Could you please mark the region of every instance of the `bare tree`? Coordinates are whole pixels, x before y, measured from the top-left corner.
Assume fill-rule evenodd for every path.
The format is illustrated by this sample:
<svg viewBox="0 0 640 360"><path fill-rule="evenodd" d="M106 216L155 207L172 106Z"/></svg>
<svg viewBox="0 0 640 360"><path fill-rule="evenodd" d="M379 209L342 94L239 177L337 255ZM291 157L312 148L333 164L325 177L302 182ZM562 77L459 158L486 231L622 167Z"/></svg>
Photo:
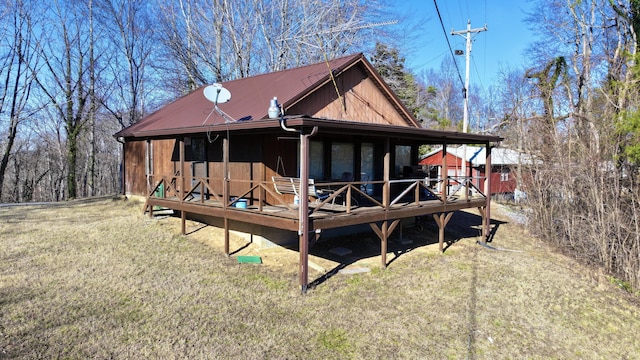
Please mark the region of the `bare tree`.
<svg viewBox="0 0 640 360"><path fill-rule="evenodd" d="M20 1L7 3L6 11L0 19L4 25L0 25L5 33L2 37L7 41L7 46L0 46L0 76L4 86L0 87L0 120L6 119L8 123L7 127L0 130L6 133L5 141L0 142L3 146L0 161L0 202L2 198L5 176L15 142L17 139L19 127L28 117L26 111L33 78L28 66L34 65L36 61L32 49L33 35L30 31L31 11Z"/></svg>
<svg viewBox="0 0 640 360"><path fill-rule="evenodd" d="M225 32L227 20L225 6L226 1L220 0L210 0L202 10L198 13L202 20L199 27L200 31L197 35L204 34L209 35L205 37L198 36L198 41L206 55L202 60L211 70L213 81L219 82L229 78L229 66L226 65L228 55L222 52L226 44L225 39Z"/></svg>
<svg viewBox="0 0 640 360"><path fill-rule="evenodd" d="M59 117L63 119L66 145L66 161L67 169L66 182L67 198L74 198L78 196L77 187L78 143L81 134L90 118L88 114L91 84L87 84L91 62L89 53L90 49L90 39L86 21L88 13L84 4L56 1L45 11L51 16L45 28L33 30L45 34L37 49L44 62L43 68L31 69L42 93L50 102Z"/></svg>
<svg viewBox="0 0 640 360"><path fill-rule="evenodd" d="M111 49L110 56L105 56L104 62L109 73L102 77L113 80L104 84L107 90L101 94L101 102L123 127L136 123L145 113L145 107L146 85L149 81L148 69L153 58L154 41L149 3L124 0L113 1L109 0L100 0L95 3L99 13L97 21L103 31L98 36L109 40L105 45ZM94 69L95 65L89 68Z"/></svg>
<svg viewBox="0 0 640 360"><path fill-rule="evenodd" d="M462 90L464 84L459 81L459 77L452 58L444 58L440 66L440 71L429 70L420 75L421 81L428 87L432 88L433 105L432 110L432 120L437 123L436 127L440 129L447 130L455 129L462 126L462 103L463 105Z"/></svg>
<svg viewBox="0 0 640 360"><path fill-rule="evenodd" d="M640 150L636 145L640 135L640 118L636 104L640 100L637 84L638 79L636 47L638 43L635 32L639 23L640 5L633 2L595 0L578 2L554 0L539 2L531 18L539 32L542 46L532 49L533 57L540 66L533 66L526 75L534 82L540 114L532 114L528 126L535 131L542 161L532 174L530 192L533 220L530 224L534 231L584 261L600 265L611 274L636 287L640 286L639 188L636 177Z"/></svg>
<svg viewBox="0 0 640 360"><path fill-rule="evenodd" d="M182 89L189 90L212 81L224 81L324 60L340 56L350 51L359 51L368 43L373 50L371 33L374 23L369 20L373 14L379 14L380 2L376 1L365 2L355 0L347 1L308 0L302 1L278 0L274 1L256 0L231 1L227 0L190 1L162 1L159 17L161 36L167 58L171 60L169 66L180 78L171 80L175 83L187 83ZM388 20L379 17L378 21Z"/></svg>
<svg viewBox="0 0 640 360"><path fill-rule="evenodd" d="M155 64L160 70L168 74L173 74L168 87L174 88L175 94L191 91L199 86L208 82L207 69L199 63L204 54L199 50L200 37L198 27L198 14L196 9L208 8L199 2L193 1L177 0L179 1L164 1L159 4L160 12L156 14L164 51L164 56L168 61L162 64ZM220 74L221 71L218 64L218 68L214 68L216 74ZM219 8L213 6L215 12L219 12ZM220 16L216 13L213 17Z"/></svg>

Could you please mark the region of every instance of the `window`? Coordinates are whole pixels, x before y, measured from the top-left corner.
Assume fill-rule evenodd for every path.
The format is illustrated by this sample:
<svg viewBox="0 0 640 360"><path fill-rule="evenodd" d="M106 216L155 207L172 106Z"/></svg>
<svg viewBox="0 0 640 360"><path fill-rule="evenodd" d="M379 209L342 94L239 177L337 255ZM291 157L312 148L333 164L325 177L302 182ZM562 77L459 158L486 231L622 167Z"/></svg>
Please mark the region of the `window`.
<svg viewBox="0 0 640 360"><path fill-rule="evenodd" d="M310 178L319 179L324 179L323 164L323 143L320 141L310 141L310 163L309 174Z"/></svg>
<svg viewBox="0 0 640 360"><path fill-rule="evenodd" d="M190 161L205 161L206 159L206 151L204 138L192 138L191 141L191 157Z"/></svg>
<svg viewBox="0 0 640 360"><path fill-rule="evenodd" d="M374 145L371 143L361 143L361 181L370 181L374 180ZM365 191L369 194L373 194L373 184L367 184L362 186L364 191Z"/></svg>
<svg viewBox="0 0 640 360"><path fill-rule="evenodd" d="M341 179L343 174L347 172L353 174L354 168L354 144L350 143L344 143L336 142L331 144L331 179Z"/></svg>
<svg viewBox="0 0 640 360"><path fill-rule="evenodd" d="M509 171L504 169L503 169L500 175L500 180L501 182L505 182L509 181Z"/></svg>
<svg viewBox="0 0 640 360"><path fill-rule="evenodd" d="M403 174L403 170L405 166L412 166L411 157L411 146L400 145L395 147L395 177L399 177Z"/></svg>

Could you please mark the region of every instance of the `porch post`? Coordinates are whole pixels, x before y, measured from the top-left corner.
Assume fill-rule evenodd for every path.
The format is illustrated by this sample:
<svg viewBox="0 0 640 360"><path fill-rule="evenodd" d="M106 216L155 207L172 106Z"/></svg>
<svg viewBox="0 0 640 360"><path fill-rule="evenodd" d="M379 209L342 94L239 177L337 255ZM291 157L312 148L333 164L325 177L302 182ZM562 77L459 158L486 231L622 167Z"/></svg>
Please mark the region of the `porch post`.
<svg viewBox="0 0 640 360"><path fill-rule="evenodd" d="M485 174L486 178L485 183L485 190L484 188L486 198L485 223L486 228L484 230L484 241L486 242L490 234L491 226L490 221L491 190L491 153L492 147L487 141L486 146L486 159Z"/></svg>
<svg viewBox="0 0 640 360"><path fill-rule="evenodd" d="M465 201L469 201L469 183L471 180L471 174L470 174L472 170L471 161L467 161L466 155L463 161L465 165L463 177L464 185L461 189L465 191L464 196ZM466 149L466 144L465 146L464 144L465 148ZM466 150L464 153L466 154Z"/></svg>
<svg viewBox="0 0 640 360"><path fill-rule="evenodd" d="M385 153L383 163L384 161L383 170L383 180L384 180L382 197L383 203L385 210L389 210L389 205L391 201L390 198L391 194L390 193L390 177L391 167L390 140L387 136L385 139Z"/></svg>
<svg viewBox="0 0 640 360"><path fill-rule="evenodd" d="M230 199L229 200L230 195L229 190L229 140L226 136L223 139L223 199L223 209L227 210L226 209ZM226 219L226 213L225 216Z"/></svg>
<svg viewBox="0 0 640 360"><path fill-rule="evenodd" d="M180 163L179 167L180 171L180 177L181 187L179 193L178 191L178 195L180 198L180 202L182 202L184 197L186 183L185 185L185 173L184 169L185 163L185 147L184 138L183 136L180 140L179 147L179 159Z"/></svg>
<svg viewBox="0 0 640 360"><path fill-rule="evenodd" d="M447 199L448 195L447 193L448 185L448 178L447 155L447 144L443 142L442 159L442 175L441 173L442 179L441 187L442 199L443 203L447 203Z"/></svg>

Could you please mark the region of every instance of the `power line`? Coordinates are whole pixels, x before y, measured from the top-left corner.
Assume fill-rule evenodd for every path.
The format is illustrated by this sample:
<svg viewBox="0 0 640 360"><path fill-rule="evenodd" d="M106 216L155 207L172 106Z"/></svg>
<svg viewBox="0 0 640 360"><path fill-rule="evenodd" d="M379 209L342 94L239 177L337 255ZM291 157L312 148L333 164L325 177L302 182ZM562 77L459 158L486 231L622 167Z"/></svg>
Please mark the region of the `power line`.
<svg viewBox="0 0 640 360"><path fill-rule="evenodd" d="M442 18L437 4L437 0L434 0L434 4L440 21L443 32L449 48L449 50L454 61L459 79L461 85L464 89L465 85L461 75L460 70L456 61L455 60L455 56L449 40L448 34L444 26Z"/></svg>

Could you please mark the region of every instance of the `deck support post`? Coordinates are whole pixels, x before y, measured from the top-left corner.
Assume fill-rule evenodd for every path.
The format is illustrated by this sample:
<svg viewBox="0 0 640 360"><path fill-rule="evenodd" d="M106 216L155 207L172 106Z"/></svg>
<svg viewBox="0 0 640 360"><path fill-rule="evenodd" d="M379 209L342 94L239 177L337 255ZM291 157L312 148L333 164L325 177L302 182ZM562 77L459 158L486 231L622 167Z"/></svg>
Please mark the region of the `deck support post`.
<svg viewBox="0 0 640 360"><path fill-rule="evenodd" d="M399 223L400 223L401 219L394 219L390 225L388 220L383 221L381 227L378 227L376 223L371 223L369 224L371 228L381 241L381 264L384 269L387 265L387 258L386 258L388 246L388 239L389 235L393 232Z"/></svg>
<svg viewBox="0 0 640 360"><path fill-rule="evenodd" d="M310 221L309 220L309 186L306 184L309 184L309 138L315 135L319 129L316 125L309 134L305 134L303 130L300 130L300 184L299 213L298 218L299 228L298 232L299 238L299 272L301 291L303 294L307 292L308 284L308 258L309 236Z"/></svg>
<svg viewBox="0 0 640 360"><path fill-rule="evenodd" d="M224 252L227 257L229 257L230 253L229 248L229 221L227 217L225 217L224 220Z"/></svg>
<svg viewBox="0 0 640 360"><path fill-rule="evenodd" d="M450 212L448 213L433 214L433 217L439 228L439 250L442 254L444 250L444 248L445 228L447 224L450 220L454 212Z"/></svg>
<svg viewBox="0 0 640 360"><path fill-rule="evenodd" d="M386 258L388 246L388 221L384 221L382 225L381 234L381 264L383 268L386 268L387 264L387 258Z"/></svg>
<svg viewBox="0 0 640 360"><path fill-rule="evenodd" d="M482 238L485 239L486 239L488 234L486 225L487 223L486 210L485 212L486 207L478 207L478 210L480 215L482 219L481 227L482 229Z"/></svg>
<svg viewBox="0 0 640 360"><path fill-rule="evenodd" d="M186 235L186 212L183 210L181 210L181 231L182 235Z"/></svg>

